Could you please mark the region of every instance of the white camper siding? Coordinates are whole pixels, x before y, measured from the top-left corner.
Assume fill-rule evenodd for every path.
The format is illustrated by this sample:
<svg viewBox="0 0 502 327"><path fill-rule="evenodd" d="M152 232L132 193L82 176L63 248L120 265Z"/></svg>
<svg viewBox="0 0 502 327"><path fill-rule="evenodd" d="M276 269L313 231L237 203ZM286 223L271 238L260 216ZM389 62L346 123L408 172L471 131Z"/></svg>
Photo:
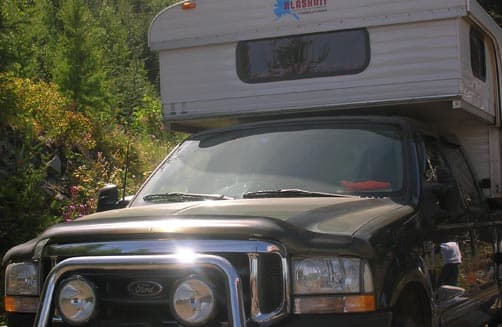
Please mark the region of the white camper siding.
<svg viewBox="0 0 502 327"><path fill-rule="evenodd" d="M493 126L489 126L490 148L490 176L491 184L490 197L495 197L499 198L502 197L502 146L501 131L499 127Z"/></svg>
<svg viewBox="0 0 502 327"><path fill-rule="evenodd" d="M471 24L465 19L461 19L459 26L460 45L459 49L462 62L461 66L462 70L462 77L461 92L464 101L490 115L494 118L495 116L494 89L494 73L496 73L495 69L490 70L490 65L494 65L489 55L490 48L492 50L494 49L489 46L488 42L485 42L487 71L486 81L482 81L473 74L471 63L470 44L470 34Z"/></svg>
<svg viewBox="0 0 502 327"><path fill-rule="evenodd" d="M493 198L502 196L501 155L500 131L497 127L473 122L461 122L450 125L450 131L457 136L464 150L471 167L474 169L474 174L477 180L490 179L491 183L490 189L486 195Z"/></svg>
<svg viewBox="0 0 502 327"><path fill-rule="evenodd" d="M308 108L324 108L334 106L352 106L380 102L388 102L418 99L429 99L449 97L458 95L460 80L458 38L458 19L450 19L441 21L435 21L370 28L369 33L371 57L369 66L361 74L254 84L246 84L239 79L236 72L235 61L236 43L230 43L161 51L160 55L162 96L165 117L188 118L195 116L227 115Z"/></svg>
<svg viewBox="0 0 502 327"><path fill-rule="evenodd" d="M457 136L470 162L471 166L475 168L474 172L478 180L490 177L490 159L489 136L489 129L486 125L478 124L471 124L464 122L456 126L452 126L451 132Z"/></svg>
<svg viewBox="0 0 502 327"><path fill-rule="evenodd" d="M182 10L179 4L163 11L154 19L150 31L149 39L152 49L157 50L221 43L250 39L270 37L292 34L300 34L331 30L336 30L397 24L464 16L467 12L467 0L346 0L327 0L322 12L308 13L299 10L299 21L292 15L284 15L278 18L274 13L274 6L279 2L275 0L251 1L247 0L199 0L196 8L191 10Z"/></svg>
<svg viewBox="0 0 502 327"><path fill-rule="evenodd" d="M452 114L450 118L435 122L430 122L434 127L447 133L453 135L458 139L473 170L476 180L490 179L491 183L491 188L484 194L489 197L502 197L502 177L501 173L502 169L501 154L501 133L499 128L494 125L489 125L480 120L474 119L465 119L460 116Z"/></svg>
<svg viewBox="0 0 502 327"><path fill-rule="evenodd" d="M500 94L498 78L498 65L502 64L502 58L498 57L499 62L497 65L497 53L494 44L491 40L487 38L485 42L487 51L487 80L489 84L487 92L488 98L487 100L489 108L491 108L489 112L496 116L500 119Z"/></svg>

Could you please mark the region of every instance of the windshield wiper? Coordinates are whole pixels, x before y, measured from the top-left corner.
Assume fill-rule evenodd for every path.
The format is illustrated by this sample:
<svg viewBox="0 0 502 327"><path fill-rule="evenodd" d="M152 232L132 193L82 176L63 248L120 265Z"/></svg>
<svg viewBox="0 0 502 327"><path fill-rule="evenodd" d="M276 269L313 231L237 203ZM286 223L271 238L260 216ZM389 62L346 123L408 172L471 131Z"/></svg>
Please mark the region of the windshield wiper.
<svg viewBox="0 0 502 327"><path fill-rule="evenodd" d="M285 197L350 197L350 195L332 193L320 192L316 192L307 190L297 189L279 189L275 190L264 190L253 192L244 193L241 198L269 198L278 197L276 198Z"/></svg>
<svg viewBox="0 0 502 327"><path fill-rule="evenodd" d="M192 201L213 200L229 200L234 198L219 194L199 194L193 193L173 192L164 193L152 194L144 196L142 200L149 202L185 202Z"/></svg>

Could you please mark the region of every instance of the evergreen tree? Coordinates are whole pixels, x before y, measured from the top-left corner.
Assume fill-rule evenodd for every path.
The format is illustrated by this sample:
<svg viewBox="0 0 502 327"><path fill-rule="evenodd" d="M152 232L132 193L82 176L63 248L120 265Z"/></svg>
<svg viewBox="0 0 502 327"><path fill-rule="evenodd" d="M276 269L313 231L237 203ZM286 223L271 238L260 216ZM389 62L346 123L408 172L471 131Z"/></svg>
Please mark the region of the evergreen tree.
<svg viewBox="0 0 502 327"><path fill-rule="evenodd" d="M53 78L67 96L72 99L78 110L94 112L108 112L111 108L111 100L108 96L106 81L106 72L102 64L102 50L96 42L96 36L101 33L95 26L88 8L81 0L63 0L57 16L60 22L62 30L57 39L57 46L55 50L55 58L53 70Z"/></svg>
<svg viewBox="0 0 502 327"><path fill-rule="evenodd" d="M147 79L143 59L141 58L142 52L138 50L146 40L138 38L138 34L142 34L138 18L134 13L134 7L126 0L118 0L111 4L104 2L98 6L99 10L94 13L97 25L102 29L106 29L107 33L103 35L101 42L108 74L107 78L110 82L110 89L115 98L119 121L126 125L130 125L130 120L135 109L141 105L144 96L155 94L154 90Z"/></svg>
<svg viewBox="0 0 502 327"><path fill-rule="evenodd" d="M6 0L0 3L0 71L9 71L21 76L29 76L32 68L32 64L34 56L33 51L36 47L36 43L34 40L34 33L39 32L35 17L37 17L33 4L28 1Z"/></svg>

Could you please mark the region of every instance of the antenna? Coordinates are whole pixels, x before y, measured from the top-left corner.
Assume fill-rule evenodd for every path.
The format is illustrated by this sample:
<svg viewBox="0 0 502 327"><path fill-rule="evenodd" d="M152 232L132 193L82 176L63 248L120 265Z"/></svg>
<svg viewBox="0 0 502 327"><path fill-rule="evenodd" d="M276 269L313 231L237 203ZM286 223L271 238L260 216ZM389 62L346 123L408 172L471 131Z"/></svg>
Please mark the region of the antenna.
<svg viewBox="0 0 502 327"><path fill-rule="evenodd" d="M122 201L124 201L126 196L126 187L127 179L129 164L129 155L130 145L130 141L128 138L127 143L127 145L125 163L125 168L123 182L122 197Z"/></svg>

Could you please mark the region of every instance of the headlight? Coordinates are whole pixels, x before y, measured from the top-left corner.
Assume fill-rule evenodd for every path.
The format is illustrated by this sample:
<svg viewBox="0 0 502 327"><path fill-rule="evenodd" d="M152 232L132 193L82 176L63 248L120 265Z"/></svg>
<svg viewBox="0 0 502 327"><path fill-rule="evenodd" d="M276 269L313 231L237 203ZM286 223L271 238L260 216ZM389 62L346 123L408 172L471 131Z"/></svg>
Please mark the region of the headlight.
<svg viewBox="0 0 502 327"><path fill-rule="evenodd" d="M310 257L312 258L293 259L293 292L295 296L294 301L294 313L301 314L329 313L360 312L375 311L375 303L374 290L371 272L368 263L358 258L344 257Z"/></svg>
<svg viewBox="0 0 502 327"><path fill-rule="evenodd" d="M362 265L360 259L356 258L337 257L327 258L315 258L298 259L293 261L294 281L294 294L327 294L373 292L373 287L369 272L367 265Z"/></svg>
<svg viewBox="0 0 502 327"><path fill-rule="evenodd" d="M7 266L6 271L6 295L38 295L39 291L38 270L38 266L33 263L27 262L21 263L14 263Z"/></svg>

